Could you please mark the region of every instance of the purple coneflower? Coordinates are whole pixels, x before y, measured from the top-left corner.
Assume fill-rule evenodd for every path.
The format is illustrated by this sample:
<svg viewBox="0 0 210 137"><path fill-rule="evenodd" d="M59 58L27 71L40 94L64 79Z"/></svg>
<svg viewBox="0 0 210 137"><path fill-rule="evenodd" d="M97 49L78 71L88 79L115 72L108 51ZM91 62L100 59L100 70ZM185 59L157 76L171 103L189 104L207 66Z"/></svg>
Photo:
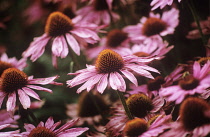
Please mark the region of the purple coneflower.
<svg viewBox="0 0 210 137"><path fill-rule="evenodd" d="M125 92L126 88L125 80L124 80L123 76L124 76L130 80L133 84L138 85L137 80L134 75L133 73L149 78L153 78L153 77L149 71L160 73L155 69L144 64L147 62L149 62L153 60L153 58L140 58L133 55L127 56L122 56L116 52L109 49L107 49L100 52L100 53L96 61L96 62L95 66L91 65L87 65L87 68L85 69L80 70L74 73L70 73L67 75L77 75L72 80L68 80L67 83L69 87L73 87L78 85L84 83L79 89L78 87L77 93L79 93L87 88L87 92L94 88L95 85L96 87L98 92L103 93L107 86L110 85L112 89L117 90L124 92Z"/></svg>
<svg viewBox="0 0 210 137"><path fill-rule="evenodd" d="M146 17L142 17L140 21L141 22L136 25L133 25L125 27L123 30L128 33L129 36L133 42L141 43L142 42L146 40L146 41L150 41L150 40L160 36L165 36L169 34L173 34L175 29L177 26L179 22L179 18L178 20L179 14L179 10L172 8L171 10L163 12L162 16L159 15L161 14L155 14L151 12L148 18Z"/></svg>
<svg viewBox="0 0 210 137"><path fill-rule="evenodd" d="M6 53L3 53L0 58L0 76L3 72L3 71L9 68L16 68L20 70L23 70L27 65L26 61L28 60L24 58L23 58L18 61L15 57L9 58L8 57Z"/></svg>
<svg viewBox="0 0 210 137"><path fill-rule="evenodd" d="M150 5L153 6L151 10L154 10L158 8L159 6L161 10L162 9L167 5L172 5L173 1L174 0L153 0ZM178 0L178 2L181 2L181 0Z"/></svg>
<svg viewBox="0 0 210 137"><path fill-rule="evenodd" d="M112 9L112 4L113 0L92 0L89 5L88 5L85 7L80 9L76 12L77 14L78 15L82 17L81 20L81 21L88 22L92 23L97 24L109 25L111 22L111 20L115 21L119 19L120 18L119 15L111 11Z"/></svg>
<svg viewBox="0 0 210 137"><path fill-rule="evenodd" d="M174 85L160 89L160 93L159 91L160 96L162 96L168 101L175 101L176 104L180 104L184 99L187 95L193 95L200 94L200 95L208 91L207 90L210 86L210 65L210 61L208 61L201 69L201 66L196 60L193 65L193 74L190 74L185 76L181 79L179 80L178 85Z"/></svg>
<svg viewBox="0 0 210 137"><path fill-rule="evenodd" d="M85 50L86 55L91 59L96 58L101 51L105 49L110 49L117 52L122 55L129 55L130 52L129 47L130 49L129 41L130 41L127 34L123 31L119 29L114 29L110 31L109 31L106 37L103 37L100 42L99 46L91 48Z"/></svg>
<svg viewBox="0 0 210 137"><path fill-rule="evenodd" d="M4 100L4 99L8 97L6 104L7 111L12 112L14 111L16 104L16 100L18 96L20 102L22 105L24 109L30 108L31 102L29 96L30 96L38 100L40 100L39 95L32 89L45 91L51 93L52 93L52 90L39 86L35 85L37 84L44 85L48 84L61 85L61 83L54 82L55 79L59 77L57 76L55 76L47 78L40 78L34 79L33 76L28 77L24 72L19 70L15 68L8 68L2 73L0 83L0 106L1 106Z"/></svg>
<svg viewBox="0 0 210 137"><path fill-rule="evenodd" d="M95 31L97 28L97 26L92 24L83 24L79 23L76 19L71 19L67 16L60 12L54 12L49 15L49 16L47 20L45 28L45 32L42 36L34 38L34 41L32 42L27 50L22 53L23 57L30 57L30 58L33 62L37 60L44 52L45 51L45 47L50 40L53 40L52 44L52 48L53 64L56 68L57 64L56 58L59 57L64 58L68 55L69 51L68 46L78 55L80 55L80 45L84 45L88 43L92 43L91 44L95 43L100 39Z"/></svg>
<svg viewBox="0 0 210 137"><path fill-rule="evenodd" d="M210 106L208 102L200 98L194 97L189 97L183 101L180 107L179 114L179 119L167 126L171 127L170 128L170 130L163 134L161 137L179 137L189 135L187 136L198 137L203 137L209 135L210 131L209 128L210 130Z"/></svg>
<svg viewBox="0 0 210 137"><path fill-rule="evenodd" d="M87 128L70 128L72 127L77 123L79 119L77 119L69 121L65 124L57 129L56 129L61 123L60 121L55 123L52 117L49 117L47 121L45 123L41 121L36 128L33 124L25 124L25 126L24 126L26 130L27 131L22 133L23 137L57 137L76 137L80 135L89 129Z"/></svg>

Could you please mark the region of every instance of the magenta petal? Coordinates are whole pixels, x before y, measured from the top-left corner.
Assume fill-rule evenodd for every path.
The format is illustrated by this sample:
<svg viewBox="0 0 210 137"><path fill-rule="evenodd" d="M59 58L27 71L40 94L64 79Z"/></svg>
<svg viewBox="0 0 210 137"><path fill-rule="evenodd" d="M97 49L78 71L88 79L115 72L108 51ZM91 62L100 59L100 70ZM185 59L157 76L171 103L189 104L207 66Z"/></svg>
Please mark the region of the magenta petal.
<svg viewBox="0 0 210 137"><path fill-rule="evenodd" d="M69 121L58 129L54 131L57 135L58 134L64 131L69 128L70 128L75 125L78 121L80 119L74 119Z"/></svg>
<svg viewBox="0 0 210 137"><path fill-rule="evenodd" d="M76 137L80 135L86 131L90 129L88 128L73 128L66 130L66 131L59 134L57 135L60 137Z"/></svg>
<svg viewBox="0 0 210 137"><path fill-rule="evenodd" d="M29 132L31 131L36 127L34 125L30 124L24 124L24 127L28 133Z"/></svg>
<svg viewBox="0 0 210 137"><path fill-rule="evenodd" d="M117 90L117 86L114 81L115 81L115 77L117 77L113 74L115 73L110 73L109 79L109 83L112 89Z"/></svg>
<svg viewBox="0 0 210 137"><path fill-rule="evenodd" d="M20 102L22 105L24 109L26 109L30 107L31 103L29 96L22 90L20 89L18 89L18 94Z"/></svg>
<svg viewBox="0 0 210 137"><path fill-rule="evenodd" d="M115 80L119 83L117 84L118 86L119 91L121 91L125 92L126 88L126 84L122 76L117 72L115 74L117 79Z"/></svg>
<svg viewBox="0 0 210 137"><path fill-rule="evenodd" d="M64 36L61 36L61 38L63 49L61 52L61 58L64 58L68 55L69 51L67 43Z"/></svg>
<svg viewBox="0 0 210 137"><path fill-rule="evenodd" d="M52 93L52 90L51 90L47 88L42 87L34 85L27 85L27 87L38 90L42 90L46 92Z"/></svg>
<svg viewBox="0 0 210 137"><path fill-rule="evenodd" d="M132 73L127 70L121 70L122 73L134 84L136 85L134 86L138 86L138 83L136 78Z"/></svg>
<svg viewBox="0 0 210 137"><path fill-rule="evenodd" d="M97 90L102 94L104 91L108 84L108 74L104 74L106 75L103 75L99 82L97 86Z"/></svg>
<svg viewBox="0 0 210 137"><path fill-rule="evenodd" d="M74 37L68 33L66 33L66 37L67 41L69 44L69 45L74 52L78 55L80 55L80 48L78 43Z"/></svg>
<svg viewBox="0 0 210 137"><path fill-rule="evenodd" d="M23 87L22 90L28 95L38 100L40 100L39 95L31 89L26 87Z"/></svg>
<svg viewBox="0 0 210 137"><path fill-rule="evenodd" d="M45 127L48 129L49 129L53 126L54 122L53 118L51 117L49 117L45 123Z"/></svg>
<svg viewBox="0 0 210 137"><path fill-rule="evenodd" d="M13 111L15 109L16 101L16 93L14 92L8 95L8 99L6 104L7 108L7 111Z"/></svg>
<svg viewBox="0 0 210 137"><path fill-rule="evenodd" d="M28 84L39 84L44 85L48 84L52 82L57 78L59 77L57 76L52 76L54 77L42 78L38 78L30 80L29 80Z"/></svg>
<svg viewBox="0 0 210 137"><path fill-rule="evenodd" d="M60 57L61 55L62 50L65 50L63 48L63 44L61 38L62 37L57 36L59 37L57 37L53 40L52 47L52 52L55 56Z"/></svg>

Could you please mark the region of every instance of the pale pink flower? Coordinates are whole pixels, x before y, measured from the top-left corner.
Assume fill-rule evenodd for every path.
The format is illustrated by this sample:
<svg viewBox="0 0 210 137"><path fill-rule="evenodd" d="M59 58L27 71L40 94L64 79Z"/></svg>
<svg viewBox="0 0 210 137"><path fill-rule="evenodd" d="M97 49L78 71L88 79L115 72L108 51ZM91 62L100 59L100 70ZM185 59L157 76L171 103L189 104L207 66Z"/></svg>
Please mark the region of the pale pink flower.
<svg viewBox="0 0 210 137"><path fill-rule="evenodd" d="M0 132L0 136L3 137L22 137L22 136L19 132L21 131L18 130L14 130L16 131L12 131ZM0 126L0 130L7 128L8 128L12 125L8 124L3 124L1 125Z"/></svg>
<svg viewBox="0 0 210 137"><path fill-rule="evenodd" d="M132 53L133 54L140 57L147 56L153 56L160 57L160 59L164 58L164 55L170 51L175 46L167 46L170 44L166 41L163 41L161 37L156 37L152 40L154 41L148 41L148 43L144 43L138 44L133 45L131 49Z"/></svg>
<svg viewBox="0 0 210 137"><path fill-rule="evenodd" d="M210 86L210 65L210 61L208 61L202 68L201 65L197 62L195 61L193 65L193 74L190 74L186 76L180 80L179 81L178 85L174 85L160 89L160 93L159 91L160 96L164 97L167 101L175 101L176 104L180 104L185 98L188 95L193 95L198 94L200 95L208 91L207 90Z"/></svg>
<svg viewBox="0 0 210 137"><path fill-rule="evenodd" d="M54 81L59 76L55 76L46 78L38 78L34 79L33 76L29 76L29 77L22 71L19 70L15 68L7 68L3 73L1 77L1 81L0 86L1 84L0 93L0 107L5 99L7 99L6 105L7 111L11 112L15 112L14 111L16 104L16 99L18 98L20 102L24 109L30 108L31 102L29 96L34 98L38 100L40 100L40 99L39 95L35 92L34 93L34 89L36 90L40 90L52 93L52 90L50 89L39 86L38 85L54 84L55 85L62 85L62 83L58 83Z"/></svg>
<svg viewBox="0 0 210 137"><path fill-rule="evenodd" d="M85 54L91 59L92 59L96 58L101 51L105 49L110 49L117 52L122 55L129 55L130 51L129 49L130 47L129 41L130 43L130 41L126 33L121 30L117 29L112 29L114 30L109 31L106 37L101 38L99 45L100 46L97 46L92 48L88 48L84 50Z"/></svg>
<svg viewBox="0 0 210 137"><path fill-rule="evenodd" d="M124 81L124 76L130 80L133 84L138 85L137 80L134 75L135 74L143 76L149 78L153 78L153 77L149 71L160 73L155 69L144 64L151 61L155 58L140 58L133 55L126 56L122 56L115 52L109 49L106 49L101 52L98 57L96 61L96 65L95 66L91 65L87 65L86 69L79 70L74 73L70 73L67 75L77 75L72 80L68 80L67 83L69 87L73 87L78 85L84 83L79 89L78 87L77 93L79 93L84 90L87 89L87 91L89 91L95 87L96 87L97 91L101 93L103 93L107 86L110 85L112 89L117 90L124 92L125 92L126 88L125 79Z"/></svg>
<svg viewBox="0 0 210 137"><path fill-rule="evenodd" d="M77 123L79 119L76 119L69 121L62 126L58 128L56 127L60 126L61 122L61 121L54 123L54 121L52 117L49 117L45 123L41 121L36 128L33 124L25 124L25 126L24 126L26 130L27 131L22 133L23 137L34 136L41 136L58 137L76 137L80 135L89 129L89 128L86 127L82 128L79 127L75 128L71 128Z"/></svg>
<svg viewBox="0 0 210 137"><path fill-rule="evenodd" d="M14 115L12 119L11 117L7 111L3 109L4 110L0 110L0 125L9 124L9 126L7 127L14 128L18 128L18 126L17 123L18 125L17 120L21 117L18 115Z"/></svg>
<svg viewBox="0 0 210 137"><path fill-rule="evenodd" d="M173 34L175 29L177 26L179 22L179 10L175 9L177 8L172 8L171 10L163 12L163 14L162 15L158 14L154 14L152 11L149 15L149 17L143 17L140 19L140 23L139 23L136 25L134 25L126 26L123 30L128 33L128 35L133 42L135 42L140 43L146 40L146 42L156 38L157 37L161 36L165 36L169 34Z"/></svg>
<svg viewBox="0 0 210 137"><path fill-rule="evenodd" d="M28 60L25 58L23 58L19 60L16 59L16 57L9 58L6 53L3 53L0 58L0 69L1 67L0 71L0 75L2 74L5 69L10 68L16 68L20 70L23 70L27 65L26 61Z"/></svg>
<svg viewBox="0 0 210 137"><path fill-rule="evenodd" d="M180 107L179 116L178 120L167 125L171 129L161 135L160 137L182 137L186 136L197 137L206 137L210 132L210 124L209 120L210 116L210 105L205 100L198 98L194 97L190 97L183 101L183 102Z"/></svg>
<svg viewBox="0 0 210 137"><path fill-rule="evenodd" d="M152 6L153 6L151 10L154 10L158 8L159 6L160 8L161 9L162 9L166 6L168 5L171 6L174 0L154 0L149 4ZM181 0L178 0L178 2L181 2Z"/></svg>
<svg viewBox="0 0 210 137"><path fill-rule="evenodd" d="M45 32L42 36L34 38L34 41L32 42L27 50L22 53L23 57L30 57L30 58L33 62L37 60L44 52L45 51L45 47L50 40L53 40L52 45L52 50L53 66L57 67L57 57L65 58L68 55L69 51L68 45L77 55L80 55L80 45L84 45L88 43L92 44L97 42L100 38L98 36L96 32L97 26L93 24L83 24L78 22L78 20L74 19L71 20L70 18L60 12L52 12L48 18L45 28Z"/></svg>
<svg viewBox="0 0 210 137"><path fill-rule="evenodd" d="M77 15L83 17L81 18L80 18L82 22L88 22L92 23L97 24L109 25L113 19L113 21L115 21L119 20L120 16L112 11L112 4L113 0L93 0L91 1L90 1L89 5L86 6L80 9L76 12Z"/></svg>

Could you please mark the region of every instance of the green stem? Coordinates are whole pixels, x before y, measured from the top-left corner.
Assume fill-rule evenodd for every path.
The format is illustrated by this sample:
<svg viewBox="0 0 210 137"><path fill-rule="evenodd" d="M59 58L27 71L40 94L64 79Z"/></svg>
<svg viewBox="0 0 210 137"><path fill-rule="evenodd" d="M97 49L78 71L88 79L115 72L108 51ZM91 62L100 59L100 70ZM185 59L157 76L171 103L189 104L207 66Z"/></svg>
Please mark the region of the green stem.
<svg viewBox="0 0 210 137"><path fill-rule="evenodd" d="M200 34L202 39L202 41L205 47L206 43L207 45L207 40L206 40L201 28L200 24L196 10L196 8L195 8L193 3L192 2L190 3L189 1L187 2L191 12L196 23Z"/></svg>
<svg viewBox="0 0 210 137"><path fill-rule="evenodd" d="M134 118L129 109L126 103L123 93L119 91L116 91L119 97L124 108L127 115L130 120L133 119L134 119Z"/></svg>

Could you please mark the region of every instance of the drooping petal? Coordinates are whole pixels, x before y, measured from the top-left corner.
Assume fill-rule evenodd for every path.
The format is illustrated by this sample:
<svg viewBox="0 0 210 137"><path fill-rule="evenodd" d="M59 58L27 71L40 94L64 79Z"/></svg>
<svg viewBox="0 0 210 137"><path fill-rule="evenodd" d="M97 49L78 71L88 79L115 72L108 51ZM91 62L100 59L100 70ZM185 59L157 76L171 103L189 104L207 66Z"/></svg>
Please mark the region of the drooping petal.
<svg viewBox="0 0 210 137"><path fill-rule="evenodd" d="M127 70L121 70L121 71L131 82L137 86L138 86L138 83L136 78L132 73Z"/></svg>
<svg viewBox="0 0 210 137"><path fill-rule="evenodd" d="M102 77L99 82L97 86L97 90L102 94L107 86L108 84L108 74L106 74L103 76Z"/></svg>
<svg viewBox="0 0 210 137"><path fill-rule="evenodd" d="M8 95L8 99L6 104L7 108L7 111L13 111L15 109L16 101L16 93L14 92Z"/></svg>
<svg viewBox="0 0 210 137"><path fill-rule="evenodd" d="M117 86L115 82L115 76L113 72L111 73L110 74L109 79L109 83L112 89L117 90Z"/></svg>
<svg viewBox="0 0 210 137"><path fill-rule="evenodd" d="M38 94L31 89L26 87L23 87L22 90L28 95L38 100L40 100L40 98Z"/></svg>
<svg viewBox="0 0 210 137"><path fill-rule="evenodd" d="M48 129L49 129L53 126L54 122L53 117L49 117L45 123L45 127Z"/></svg>
<svg viewBox="0 0 210 137"><path fill-rule="evenodd" d="M126 84L122 76L117 72L115 72L115 74L118 80L116 81L119 81L118 87L119 91L121 91L125 92L126 88Z"/></svg>
<svg viewBox="0 0 210 137"><path fill-rule="evenodd" d="M42 87L34 85L27 85L27 87L38 90L42 90L47 92L52 93L52 90L47 88Z"/></svg>
<svg viewBox="0 0 210 137"><path fill-rule="evenodd" d="M58 129L53 132L57 134L58 134L66 130L67 129L72 127L73 126L77 123L79 119L77 118L78 119L74 119L69 121Z"/></svg>
<svg viewBox="0 0 210 137"><path fill-rule="evenodd" d="M57 76L52 76L54 77L43 78L39 78L33 79L28 81L28 84L39 84L44 85L48 84L52 82L59 77Z"/></svg>
<svg viewBox="0 0 210 137"><path fill-rule="evenodd" d="M69 45L74 52L78 55L80 55L80 48L78 43L74 37L68 33L66 33L66 39Z"/></svg>
<svg viewBox="0 0 210 137"><path fill-rule="evenodd" d="M63 44L60 36L56 37L53 41L52 46L52 52L55 56L60 57L61 57L62 50L65 50L63 48Z"/></svg>
<svg viewBox="0 0 210 137"><path fill-rule="evenodd" d="M24 109L26 109L30 107L31 103L29 96L22 90L20 89L18 89L18 94L20 102L22 105Z"/></svg>

